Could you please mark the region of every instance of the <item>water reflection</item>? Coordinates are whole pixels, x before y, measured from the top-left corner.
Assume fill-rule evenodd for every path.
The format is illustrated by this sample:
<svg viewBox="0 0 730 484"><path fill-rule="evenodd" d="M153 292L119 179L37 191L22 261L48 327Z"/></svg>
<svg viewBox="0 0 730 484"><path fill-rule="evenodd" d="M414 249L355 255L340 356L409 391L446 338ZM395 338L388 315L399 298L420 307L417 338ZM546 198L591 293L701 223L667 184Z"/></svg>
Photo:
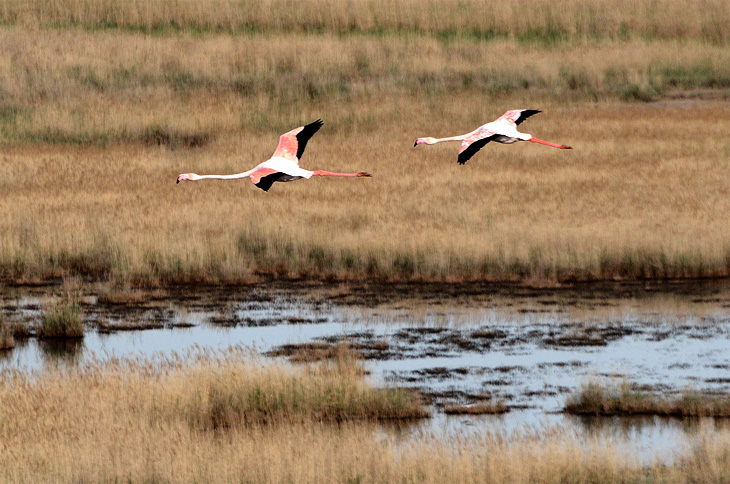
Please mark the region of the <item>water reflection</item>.
<svg viewBox="0 0 730 484"><path fill-rule="evenodd" d="M73 364L79 362L83 353L84 343L82 338L75 338L71 339L43 339L38 341L40 352L46 364L55 364L62 363Z"/></svg>
<svg viewBox="0 0 730 484"><path fill-rule="evenodd" d="M682 420L653 417L575 417L560 413L567 395L590 378L626 379L664 393L692 389L730 392L727 370L730 366L730 322L726 315L730 302L730 290L725 286L663 293L631 287L627 297L616 298L599 292L493 289L448 295L442 291L400 290L389 293L336 285L312 288L291 286L269 288L199 289L135 301L134 305L98 303L97 298L86 298L83 309L88 330L83 340L52 341L20 340L14 350L0 354L0 372L5 368L40 370L47 364L77 364L91 358L101 361L111 357L183 354L195 346L217 350L243 344L263 353L285 344L315 342L349 342L369 358L366 365L375 384L415 387L429 395L434 404L433 418L424 421L380 425L380 429L408 440L426 434L482 434L517 435L527 431L550 432L557 427L579 439L610 438L648 461L658 458L667 461L693 442L700 433L730 426L727 421L708 419ZM504 416L447 416L439 411L444 402L468 403L481 394L504 400L513 410ZM45 296L42 289L32 288L2 301L9 322L29 324L38 318ZM175 327L182 322L193 324L186 328Z"/></svg>

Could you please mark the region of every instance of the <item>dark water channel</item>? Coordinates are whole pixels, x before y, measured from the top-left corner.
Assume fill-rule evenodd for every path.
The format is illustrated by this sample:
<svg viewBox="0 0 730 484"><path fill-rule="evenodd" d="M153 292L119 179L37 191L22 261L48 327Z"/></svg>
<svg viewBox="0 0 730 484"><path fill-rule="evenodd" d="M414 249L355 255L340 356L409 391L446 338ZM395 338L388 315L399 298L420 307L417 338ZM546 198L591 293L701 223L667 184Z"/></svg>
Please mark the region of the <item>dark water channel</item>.
<svg viewBox="0 0 730 484"><path fill-rule="evenodd" d="M103 302L92 292L80 296L87 331L83 340L55 344L31 338L20 340L14 349L0 352L0 370L17 369L41 371L47 363L74 364L88 358L183 353L196 346L220 350L236 344L250 346L262 353L301 343L337 344L345 341L364 355L371 379L378 384L419 388L434 410L432 418L401 431L407 436L426 432L468 434L495 432L507 434L559 427L581 439L589 435L620 443L619 447L647 462L658 458L667 461L684 452L698 436L729 424L720 419L626 418L580 418L561 413L567 396L591 379L609 383L629 381L668 396L688 389L730 394L730 285L723 281L699 284L611 284L541 289L529 289L506 285L410 285L394 286L283 284L229 288L175 288L135 294L131 302ZM11 323L37 324L42 307L57 296L59 287L6 287L1 290L4 320ZM509 414L487 416L447 416L442 412L444 405L477 403L484 400L502 400L510 409Z"/></svg>

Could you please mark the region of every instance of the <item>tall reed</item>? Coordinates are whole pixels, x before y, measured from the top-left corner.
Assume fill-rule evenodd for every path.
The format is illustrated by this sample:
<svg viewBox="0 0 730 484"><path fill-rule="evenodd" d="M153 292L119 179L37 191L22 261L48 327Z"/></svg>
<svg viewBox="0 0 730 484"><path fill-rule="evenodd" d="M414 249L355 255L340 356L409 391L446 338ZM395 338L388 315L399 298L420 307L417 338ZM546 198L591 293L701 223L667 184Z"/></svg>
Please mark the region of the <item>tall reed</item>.
<svg viewBox="0 0 730 484"><path fill-rule="evenodd" d="M390 430L361 420L332 425L318 420L309 399L293 400L299 388L326 390L321 382L330 381L331 388L360 387L363 377L341 369L292 371L268 366L248 357L242 349L212 353L208 351L168 358L100 361L84 360L64 365L54 365L33 375L12 371L0 372L0 481L16 483L51 482L146 482L169 483L299 482L308 483L379 482L536 483L586 482L603 483L626 482L701 483L721 482L730 472L727 456L730 438L726 430L711 429L675 464L641 463L606 436L573 435L560 427L506 436L485 434L439 436L406 428ZM249 396L265 418L214 427L197 418L210 408L212 393L226 387L225 400L237 394ZM302 402L298 409L282 402ZM298 379L302 386L287 385ZM354 399L351 405L363 405Z"/></svg>
<svg viewBox="0 0 730 484"><path fill-rule="evenodd" d="M494 0L468 0L455 4L446 0L407 0L390 5L377 0L359 0L344 2L333 0L270 0L266 1L242 0L156 0L141 3L133 0L6 0L0 7L0 21L7 25L40 26L61 28L78 27L92 30L119 29L161 34L185 32L239 34L280 32L329 33L344 35L428 34L444 39L464 37L482 41L497 38L508 38L528 44L551 45L573 39L588 41L604 38L679 39L691 38L721 44L728 40L727 26L730 14L723 1L660 0L649 3L633 0L619 0L610 4L597 0L570 0L562 2L516 0L507 4Z"/></svg>

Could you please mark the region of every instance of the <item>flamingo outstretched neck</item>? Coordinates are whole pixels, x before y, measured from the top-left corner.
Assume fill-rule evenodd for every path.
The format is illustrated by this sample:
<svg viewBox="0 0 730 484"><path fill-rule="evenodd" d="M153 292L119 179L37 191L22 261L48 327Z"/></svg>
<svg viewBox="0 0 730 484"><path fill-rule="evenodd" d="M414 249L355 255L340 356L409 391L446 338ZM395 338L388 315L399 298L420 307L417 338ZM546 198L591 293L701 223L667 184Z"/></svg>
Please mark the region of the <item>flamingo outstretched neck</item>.
<svg viewBox="0 0 730 484"><path fill-rule="evenodd" d="M316 170L313 172L313 176L325 176L348 177L372 177L369 173L364 172L354 173L343 173L331 172L320 170Z"/></svg>
<svg viewBox="0 0 730 484"><path fill-rule="evenodd" d="M288 182L303 178L308 179L314 176L367 177L372 176L366 172L352 173L338 173L319 170L315 171L305 170L299 166L299 161L309 140L320 128L324 123L319 119L307 125L296 128L280 136L279 145L270 159L245 172L227 175L200 175L193 173L185 173L178 175L177 182L186 181L197 181L207 179L230 180L234 179L249 178L259 188L268 191L274 182Z"/></svg>
<svg viewBox="0 0 730 484"><path fill-rule="evenodd" d="M496 120L481 126L472 132L461 135L443 138L424 137L416 139L414 146L421 144L431 145L442 142L453 141L462 141L457 160L459 164L464 164L477 152L490 141L495 141L500 143L509 144L519 141L528 141L541 144L560 149L572 149L570 146L548 142L534 137L529 134L519 132L516 127L529 117L540 112L539 110L519 109L507 111Z"/></svg>
<svg viewBox="0 0 730 484"><path fill-rule="evenodd" d="M550 142L544 141L534 137L531 137L528 141L541 144L561 149L572 149L572 147L570 146L552 143Z"/></svg>

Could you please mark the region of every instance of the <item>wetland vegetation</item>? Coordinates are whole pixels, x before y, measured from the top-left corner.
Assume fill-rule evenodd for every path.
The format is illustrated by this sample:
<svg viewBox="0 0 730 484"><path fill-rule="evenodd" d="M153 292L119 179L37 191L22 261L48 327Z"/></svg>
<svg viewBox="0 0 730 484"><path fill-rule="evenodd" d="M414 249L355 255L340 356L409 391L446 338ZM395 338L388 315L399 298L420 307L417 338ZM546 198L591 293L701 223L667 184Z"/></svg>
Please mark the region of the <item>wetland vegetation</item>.
<svg viewBox="0 0 730 484"><path fill-rule="evenodd" d="M56 0L52 2L4 2L0 9L0 136L2 140L0 206L0 277L6 281L37 282L72 276L150 286L178 283L247 283L269 278L400 281L519 281L534 285L583 280L709 278L730 275L730 230L724 220L727 198L730 55L725 47L727 11L720 2L706 1L698 9L681 0L663 0L647 4L624 0L619 8L593 0L576 0L563 4L514 2L507 6L471 0L452 8L436 0L384 8L376 1L237 2L217 0L148 3ZM247 181L176 186L172 181L180 171L238 172L271 156L280 134L320 116L326 123L308 147L304 165L342 171L366 168L375 175L364 183L314 180L277 186L271 193L260 194ZM573 145L573 152L556 152L536 146L490 146L465 166L456 166L456 146L412 147L415 137L467 131L515 106L544 110L523 127L534 134Z"/></svg>
<svg viewBox="0 0 730 484"><path fill-rule="evenodd" d="M730 473L730 432L695 416L727 416L727 309L730 305L724 282L679 284L675 281L730 277L730 227L727 223L730 159L730 12L725 1L708 0L604 1L379 0L151 0L7 0L0 3L0 482L257 483L281 482L724 483ZM499 420L537 414L569 419L562 407L586 415L648 414L692 416L700 428L670 459L640 459L619 437L561 423L501 433ZM266 194L246 182L175 185L178 172L238 173L270 157L280 134L319 117L326 123L309 144L302 166L343 172L367 169L374 177L359 184L320 179L279 185ZM412 148L416 137L464 133L514 107L543 110L520 129L574 146L572 153L523 144L485 148L465 166L456 165L456 145ZM478 427L484 432L433 432L408 426L442 418ZM579 378L637 378L636 385L589 384L566 399ZM696 394L660 385L668 379L698 385ZM641 306L659 294L669 294L658 310ZM115 355L116 340L139 356ZM249 353L253 347L278 361Z"/></svg>
<svg viewBox="0 0 730 484"><path fill-rule="evenodd" d="M567 482L714 482L728 470L724 457L730 438L727 427L696 419L695 428L679 419L672 437L687 445L670 454L637 453L622 432L561 413L573 383L585 376L638 368L654 393L668 395L689 383L726 392L728 292L721 283L652 285L626 283L614 286L528 289L521 285L467 284L396 285L287 283L221 288L204 287L136 289L126 305L106 296L107 285L82 286L74 279L65 286L6 288L0 293L6 325L26 328L41 318L47 303L73 293L88 329L83 340L20 339L8 358L0 358L0 440L0 480L11 482L59 481L130 482L387 482L406 480L418 482ZM656 423L629 425L625 433L642 435ZM507 418L518 426L509 431L501 422ZM258 354L280 355L278 362ZM191 327L176 329L183 321Z"/></svg>
<svg viewBox="0 0 730 484"><path fill-rule="evenodd" d="M605 384L598 382L589 382L573 395L567 399L565 411L572 414L615 415L654 415L680 417L730 417L730 396L726 395L708 394L702 392L686 390L677 396L669 397L663 396L654 392L643 390L628 382L624 382L620 384Z"/></svg>

